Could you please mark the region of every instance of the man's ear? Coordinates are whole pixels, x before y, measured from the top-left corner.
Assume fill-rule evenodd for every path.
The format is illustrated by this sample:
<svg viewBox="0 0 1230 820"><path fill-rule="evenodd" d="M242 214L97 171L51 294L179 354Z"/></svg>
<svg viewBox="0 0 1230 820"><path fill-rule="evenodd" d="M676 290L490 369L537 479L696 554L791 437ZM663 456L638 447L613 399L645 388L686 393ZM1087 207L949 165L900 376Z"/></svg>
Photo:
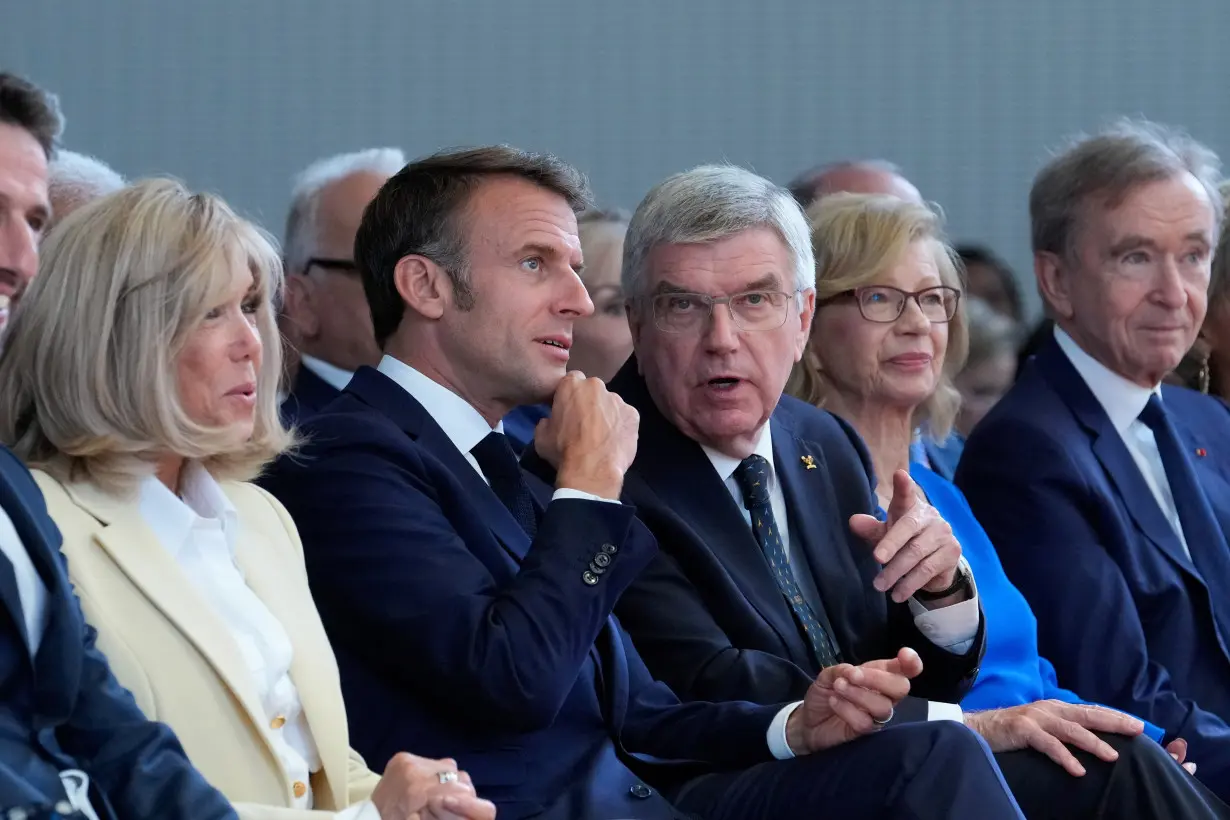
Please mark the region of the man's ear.
<svg viewBox="0 0 1230 820"><path fill-rule="evenodd" d="M313 339L319 334L318 301L318 287L306 274L289 274L285 280L283 299L283 314L299 339Z"/></svg>
<svg viewBox="0 0 1230 820"><path fill-rule="evenodd" d="M1039 293L1055 318L1071 319L1073 313L1073 300L1070 290L1071 282L1070 263L1059 254L1039 250L1034 256L1034 269Z"/></svg>
<svg viewBox="0 0 1230 820"><path fill-rule="evenodd" d="M430 319L439 319L452 301L452 286L446 271L433 261L422 255L412 254L401 258L396 265L394 271L394 284L405 305L419 314Z"/></svg>
<svg viewBox="0 0 1230 820"><path fill-rule="evenodd" d="M791 298L799 300L800 306L800 317L801 325L799 333L796 339L796 344L794 354L794 362L800 361L806 349L812 328L816 309L816 291L810 288Z"/></svg>

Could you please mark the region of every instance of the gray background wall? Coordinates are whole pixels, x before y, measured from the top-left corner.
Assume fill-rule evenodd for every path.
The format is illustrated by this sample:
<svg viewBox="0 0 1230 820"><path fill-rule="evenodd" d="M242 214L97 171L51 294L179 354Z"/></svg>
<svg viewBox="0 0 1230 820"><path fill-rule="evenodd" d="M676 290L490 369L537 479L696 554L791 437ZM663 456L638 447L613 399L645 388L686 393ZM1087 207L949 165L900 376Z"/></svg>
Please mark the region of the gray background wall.
<svg viewBox="0 0 1230 820"><path fill-rule="evenodd" d="M1066 135L1129 113L1183 125L1230 159L1230 107L1226 98L1230 0L628 0L31 0L1 0L0 66L28 75L61 95L68 122L66 145L105 158L128 176L167 172L219 193L279 234L291 175L323 154L381 144L401 145L412 157L444 146L499 141L557 153L585 169L604 203L631 207L660 177L702 162L729 159L783 182L806 166L848 156L883 156L900 163L928 197L943 204L954 238L986 240L1028 275L1026 196L1033 171Z"/></svg>

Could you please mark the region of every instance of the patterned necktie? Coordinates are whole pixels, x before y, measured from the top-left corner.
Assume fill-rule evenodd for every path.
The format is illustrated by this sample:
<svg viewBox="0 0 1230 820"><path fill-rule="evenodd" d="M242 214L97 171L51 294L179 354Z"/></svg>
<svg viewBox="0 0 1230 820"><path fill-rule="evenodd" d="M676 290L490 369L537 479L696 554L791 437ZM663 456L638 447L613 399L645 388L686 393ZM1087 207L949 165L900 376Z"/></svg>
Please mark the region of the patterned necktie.
<svg viewBox="0 0 1230 820"><path fill-rule="evenodd" d="M531 539L535 537L537 530L537 514L532 495L521 471L517 457L504 434L493 431L471 450L492 489Z"/></svg>
<svg viewBox="0 0 1230 820"><path fill-rule="evenodd" d="M1223 532L1175 428L1158 395L1154 392L1138 419L1152 430L1171 491L1185 540L1192 560L1216 601L1219 592L1230 590L1230 551ZM1224 640L1230 640L1230 618L1224 617L1219 619Z"/></svg>
<svg viewBox="0 0 1230 820"><path fill-rule="evenodd" d="M753 531L780 589L810 643L815 658L822 668L838 663L838 655L830 637L803 596L787 559L786 551L771 506L769 486L771 468L767 460L759 455L752 455L742 461L734 474L743 496L745 506L750 514Z"/></svg>

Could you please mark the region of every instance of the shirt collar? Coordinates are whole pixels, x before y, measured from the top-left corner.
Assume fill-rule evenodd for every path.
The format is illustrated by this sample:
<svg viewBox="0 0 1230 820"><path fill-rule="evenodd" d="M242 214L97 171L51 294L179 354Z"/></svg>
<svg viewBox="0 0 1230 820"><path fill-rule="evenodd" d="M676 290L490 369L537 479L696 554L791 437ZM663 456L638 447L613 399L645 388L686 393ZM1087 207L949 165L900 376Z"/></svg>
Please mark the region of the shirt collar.
<svg viewBox="0 0 1230 820"><path fill-rule="evenodd" d="M503 433L502 420L493 429L477 410L457 394L394 357L385 354L377 370L393 380L420 403L449 439L462 453L467 454L492 431Z"/></svg>
<svg viewBox="0 0 1230 820"><path fill-rule="evenodd" d="M724 483L731 479L742 460L717 451L706 445L701 444L702 449ZM752 453L764 457L769 464L770 486L771 491L776 480L773 453L770 420L762 427Z"/></svg>
<svg viewBox="0 0 1230 820"><path fill-rule="evenodd" d="M345 389L353 376L353 372L341 368L317 358L302 353L300 357L301 364L318 377L340 392Z"/></svg>
<svg viewBox="0 0 1230 820"><path fill-rule="evenodd" d="M1120 434L1124 434L1145 408L1151 395L1160 393L1160 385L1150 389L1131 382L1111 370L1086 352L1063 330L1056 325L1054 331L1056 341L1102 407L1115 428Z"/></svg>
<svg viewBox="0 0 1230 820"><path fill-rule="evenodd" d="M190 532L199 520L214 520L220 524L229 550L234 555L238 521L237 511L218 483L203 466L190 460L185 466L181 479L181 495L175 495L154 475L147 476L141 483L139 491L139 505L141 516L166 550L175 558L187 542Z"/></svg>

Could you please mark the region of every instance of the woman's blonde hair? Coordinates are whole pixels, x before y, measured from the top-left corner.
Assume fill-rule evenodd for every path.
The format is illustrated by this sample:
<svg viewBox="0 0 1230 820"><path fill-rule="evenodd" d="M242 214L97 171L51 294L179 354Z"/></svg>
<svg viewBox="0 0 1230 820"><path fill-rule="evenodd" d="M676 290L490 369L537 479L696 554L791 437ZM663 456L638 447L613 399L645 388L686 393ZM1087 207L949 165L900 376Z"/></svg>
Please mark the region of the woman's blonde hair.
<svg viewBox="0 0 1230 820"><path fill-rule="evenodd" d="M199 461L218 479L249 480L293 441L279 421L277 395L282 353L271 301L281 285L281 262L274 243L262 230L237 216L219 197L192 193L176 181L152 178L98 200L71 214L42 244L39 270L9 324L0 363L0 438L31 466L44 469L64 481L88 480L116 493L132 490L167 453ZM179 399L176 360L191 333L211 309L229 296L236 258L245 261L253 276L257 304L255 322L263 346L253 436L238 448L226 431L197 424L187 415Z"/></svg>
<svg viewBox="0 0 1230 820"><path fill-rule="evenodd" d="M888 268L898 261L912 243L920 241L929 243L942 284L963 290L963 277L958 256L944 237L942 217L935 209L891 196L838 193L818 199L808 210L812 246L816 262L816 304L852 289L875 284ZM947 350L941 379L934 393L918 408L915 424L927 423L931 434L939 440L948 436L959 409L961 399L951 380L963 367L968 349L968 334L963 306L958 301L958 311L949 324ZM815 349L818 336L814 331L803 356L793 371L786 391L799 398L821 408L825 404L830 388L823 374L820 358ZM815 323L823 322L823 310L817 310Z"/></svg>

